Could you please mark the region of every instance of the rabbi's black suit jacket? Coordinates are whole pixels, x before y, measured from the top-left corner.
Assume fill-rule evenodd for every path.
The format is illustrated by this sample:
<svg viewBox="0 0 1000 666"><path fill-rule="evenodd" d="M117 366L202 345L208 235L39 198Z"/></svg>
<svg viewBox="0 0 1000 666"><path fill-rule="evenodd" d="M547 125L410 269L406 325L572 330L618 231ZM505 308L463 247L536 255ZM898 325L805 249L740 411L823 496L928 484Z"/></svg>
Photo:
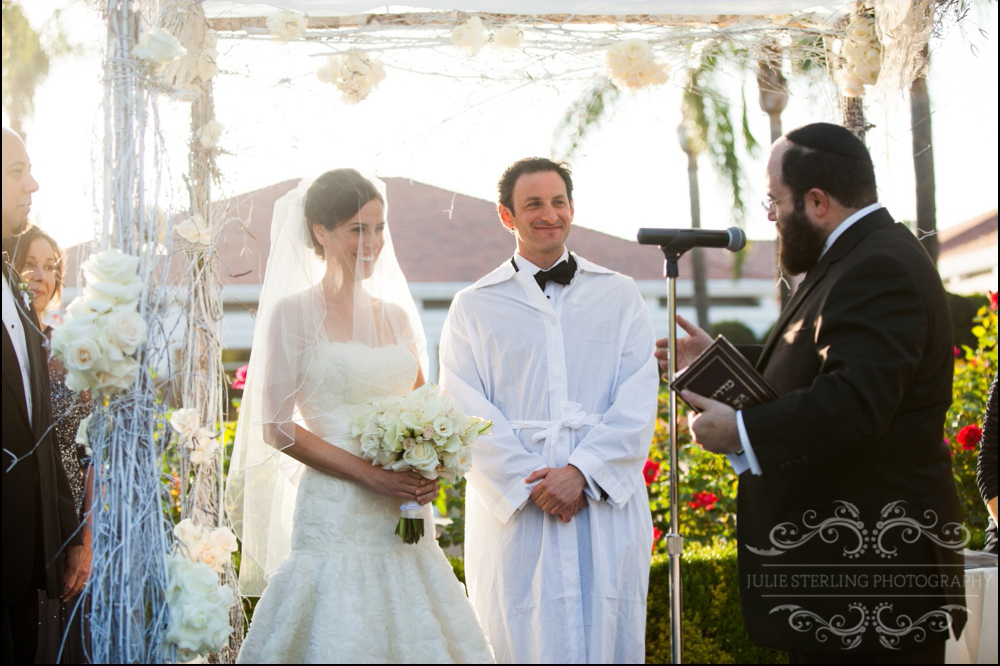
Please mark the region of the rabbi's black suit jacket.
<svg viewBox="0 0 1000 666"><path fill-rule="evenodd" d="M961 514L952 476L949 449L943 442L943 424L951 399L954 356L951 324L943 286L933 263L912 233L881 208L856 221L832 245L800 285L763 347L741 349L778 391L780 399L742 411L746 432L763 474L741 473L738 494L738 529L740 584L744 621L754 643L796 652L857 654L915 648L946 637L946 631L934 631L950 611L959 632L965 621L964 612L950 606L963 606Z"/></svg>

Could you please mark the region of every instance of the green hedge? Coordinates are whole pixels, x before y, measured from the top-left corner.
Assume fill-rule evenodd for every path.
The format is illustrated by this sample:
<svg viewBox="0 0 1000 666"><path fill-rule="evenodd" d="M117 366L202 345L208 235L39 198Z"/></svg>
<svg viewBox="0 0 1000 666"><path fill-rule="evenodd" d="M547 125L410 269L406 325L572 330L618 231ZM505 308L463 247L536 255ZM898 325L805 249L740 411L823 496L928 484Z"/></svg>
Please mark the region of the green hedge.
<svg viewBox="0 0 1000 666"><path fill-rule="evenodd" d="M686 543L681 564L682 594L682 661L686 663L788 663L785 652L759 647L751 643L744 628L740 606L735 543L729 542L706 545ZM667 663L671 662L669 557L658 553L654 558L651 566L647 606L646 663Z"/></svg>

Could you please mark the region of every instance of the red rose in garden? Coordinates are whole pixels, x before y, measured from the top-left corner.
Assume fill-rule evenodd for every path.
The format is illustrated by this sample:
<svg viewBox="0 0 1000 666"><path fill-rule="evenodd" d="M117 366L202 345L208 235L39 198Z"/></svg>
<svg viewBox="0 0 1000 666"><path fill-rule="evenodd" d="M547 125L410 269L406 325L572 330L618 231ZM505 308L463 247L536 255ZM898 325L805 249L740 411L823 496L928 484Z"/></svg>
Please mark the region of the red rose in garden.
<svg viewBox="0 0 1000 666"><path fill-rule="evenodd" d="M998 310L998 292L989 292L990 305L993 310Z"/></svg>
<svg viewBox="0 0 1000 666"><path fill-rule="evenodd" d="M982 436L982 430L976 425L972 424L964 427L960 430L956 437L957 442L961 445L963 450L974 450L978 445Z"/></svg>
<svg viewBox="0 0 1000 666"><path fill-rule="evenodd" d="M248 365L246 363L235 371L235 378L232 383L231 388L236 390L240 390L244 389Z"/></svg>
<svg viewBox="0 0 1000 666"><path fill-rule="evenodd" d="M648 457L643 469L643 474L647 487L651 485L658 477L660 473L660 464L650 459Z"/></svg>
<svg viewBox="0 0 1000 666"><path fill-rule="evenodd" d="M688 503L691 508L707 510L714 508L719 498L713 493L706 491L699 491L693 494L693 501L689 502Z"/></svg>
<svg viewBox="0 0 1000 666"><path fill-rule="evenodd" d="M652 552L655 552L657 542L658 542L663 535L663 532L655 526L653 528L653 537Z"/></svg>
<svg viewBox="0 0 1000 666"><path fill-rule="evenodd" d="M954 356L956 359L961 358L963 354L961 349L957 346L954 346L953 350L954 352Z"/></svg>

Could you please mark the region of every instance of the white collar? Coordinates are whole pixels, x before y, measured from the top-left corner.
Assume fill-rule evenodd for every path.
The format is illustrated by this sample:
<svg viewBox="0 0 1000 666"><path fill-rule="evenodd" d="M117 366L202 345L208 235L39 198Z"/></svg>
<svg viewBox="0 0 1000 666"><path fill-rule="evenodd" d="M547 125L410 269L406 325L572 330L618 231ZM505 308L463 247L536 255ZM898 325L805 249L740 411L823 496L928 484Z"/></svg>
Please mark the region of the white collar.
<svg viewBox="0 0 1000 666"><path fill-rule="evenodd" d="M517 274L510 260L504 262L498 267L472 285L474 289L492 286L511 279ZM610 269L597 265L578 255L574 254L577 265L577 271L607 274L615 274L616 272ZM533 265L515 252L514 262L522 261L526 264L518 264L519 269L526 270ZM534 267L536 270L532 272L532 276L540 268ZM564 257L569 254L565 251Z"/></svg>
<svg viewBox="0 0 1000 666"><path fill-rule="evenodd" d="M528 271L533 275L543 270L532 262L523 257L519 252L515 251L513 259L519 270ZM561 262L567 260L569 255L568 250L564 248L564 251L558 260L552 264L553 266L557 265Z"/></svg>
<svg viewBox="0 0 1000 666"><path fill-rule="evenodd" d="M820 258L824 255L839 237L853 224L871 213L884 207L881 203L876 202L856 211L841 222L827 238L822 252Z"/></svg>

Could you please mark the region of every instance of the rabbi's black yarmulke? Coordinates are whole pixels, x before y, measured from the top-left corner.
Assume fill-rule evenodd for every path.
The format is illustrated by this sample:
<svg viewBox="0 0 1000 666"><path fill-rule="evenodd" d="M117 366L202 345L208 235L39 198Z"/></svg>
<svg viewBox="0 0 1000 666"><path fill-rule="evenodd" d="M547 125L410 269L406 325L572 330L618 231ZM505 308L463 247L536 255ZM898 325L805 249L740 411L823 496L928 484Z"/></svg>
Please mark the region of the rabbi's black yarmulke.
<svg viewBox="0 0 1000 666"><path fill-rule="evenodd" d="M791 130L785 135L787 140L802 146L864 160L871 161L871 157L864 143L848 129L842 126L829 123L814 123Z"/></svg>

